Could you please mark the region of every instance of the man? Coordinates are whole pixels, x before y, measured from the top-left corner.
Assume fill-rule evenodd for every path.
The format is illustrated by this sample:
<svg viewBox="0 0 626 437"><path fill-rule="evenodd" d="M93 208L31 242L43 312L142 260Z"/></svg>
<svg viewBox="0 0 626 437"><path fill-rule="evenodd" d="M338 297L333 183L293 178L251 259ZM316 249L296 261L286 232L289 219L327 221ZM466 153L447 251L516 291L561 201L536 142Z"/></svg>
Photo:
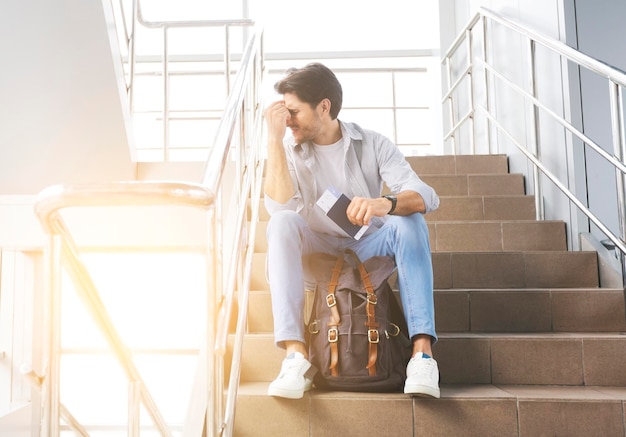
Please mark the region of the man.
<svg viewBox="0 0 626 437"><path fill-rule="evenodd" d="M434 317L432 265L427 226L422 214L436 209L440 203L437 194L415 174L395 144L385 137L354 124L340 121L337 117L342 105L342 88L333 72L322 64L314 63L299 69L291 69L283 79L276 83L275 89L284 98L271 104L265 112L268 135L268 150L265 186L265 205L271 216L268 226L267 276L271 288L275 342L287 352L279 375L269 386L268 395L298 399L312 386L311 365L307 358L303 321L305 272L301 262L302 256L319 251L336 255L351 247L363 261L375 255L387 255L394 258L397 266L400 295L413 346L413 356L408 365L404 393L439 398L439 372L430 347L436 340ZM352 199L345 213L352 224L369 226L365 234L358 240L353 239L333 222L315 202L330 186ZM381 197L383 182L387 184L393 195ZM287 126L291 131L292 136L284 141Z"/></svg>

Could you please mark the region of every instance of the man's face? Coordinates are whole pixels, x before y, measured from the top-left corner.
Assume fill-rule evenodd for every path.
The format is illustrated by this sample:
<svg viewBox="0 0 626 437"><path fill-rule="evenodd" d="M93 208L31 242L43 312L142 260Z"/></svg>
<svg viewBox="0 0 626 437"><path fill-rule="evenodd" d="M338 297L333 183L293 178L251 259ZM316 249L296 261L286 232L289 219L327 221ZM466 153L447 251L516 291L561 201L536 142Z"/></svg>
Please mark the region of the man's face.
<svg viewBox="0 0 626 437"><path fill-rule="evenodd" d="M287 120L286 126L290 128L297 143L301 144L307 141L317 142L315 140L323 131L324 124L322 117L321 103L314 109L307 102L303 102L293 93L286 93L283 97L285 102L285 106L289 110L290 116Z"/></svg>

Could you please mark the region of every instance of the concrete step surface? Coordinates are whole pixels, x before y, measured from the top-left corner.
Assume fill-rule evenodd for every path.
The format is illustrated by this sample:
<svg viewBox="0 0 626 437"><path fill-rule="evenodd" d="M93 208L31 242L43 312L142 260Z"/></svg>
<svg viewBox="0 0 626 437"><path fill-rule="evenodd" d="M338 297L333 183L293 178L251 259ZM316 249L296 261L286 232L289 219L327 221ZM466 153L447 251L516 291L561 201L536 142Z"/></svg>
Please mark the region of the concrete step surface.
<svg viewBox="0 0 626 437"><path fill-rule="evenodd" d="M546 252L533 252L455 253L445 252L433 253L432 257L435 289L463 289L467 288L484 289L513 288L556 288L595 287L599 285L597 254L592 252L550 251ZM251 290L268 290L265 273L266 253L256 253L253 257L253 268L251 282Z"/></svg>
<svg viewBox="0 0 626 437"><path fill-rule="evenodd" d="M571 289L487 289L483 290L465 289L435 290L435 309L437 333L454 333L471 332L475 333L496 332L506 333L557 332L626 332L624 293L622 289ZM271 333L273 329L270 291L251 291L248 324L249 332L262 333ZM313 298L313 291L308 291L307 300L310 306Z"/></svg>
<svg viewBox="0 0 626 437"><path fill-rule="evenodd" d="M414 398L403 394L383 394L310 391L300 400L286 400L267 396L267 383L245 383L240 387L234 435L239 436L354 436L359 435L382 436L482 437L591 436L623 436L626 428L624 421L624 403L626 399L626 388L619 386L583 387L559 386L555 387L482 384L478 385L441 385L441 399Z"/></svg>
<svg viewBox="0 0 626 437"><path fill-rule="evenodd" d="M432 222L428 223L431 252L504 252L527 251L567 251L564 221L483 221L452 221ZM266 252L267 248L266 230L268 222L258 222L255 245L255 252Z"/></svg>
<svg viewBox="0 0 626 437"><path fill-rule="evenodd" d="M440 209L425 216L429 227L435 286L436 320L439 339L433 350L441 375L441 399L414 398L400 393L379 394L311 391L298 401L267 397L267 385L277 376L285 352L273 345L271 299L265 276L267 211L261 206L255 249L247 333L245 340L235 430L236 436L348 436L365 434L379 436L573 436L626 436L626 332L624 290L599 288L599 263L597 253L568 251L564 222L535 220L535 197L526 193L523 175L509 172L506 155L407 157L419 176L434 187L441 199ZM306 292L308 310L314 292Z"/></svg>
<svg viewBox="0 0 626 437"><path fill-rule="evenodd" d="M607 333L441 333L433 351L439 365L441 383L466 384L496 384L590 386L626 386L626 336L621 332ZM274 345L273 334L249 334L244 341L244 354L241 371L241 382L269 382L277 376L285 352Z"/></svg>

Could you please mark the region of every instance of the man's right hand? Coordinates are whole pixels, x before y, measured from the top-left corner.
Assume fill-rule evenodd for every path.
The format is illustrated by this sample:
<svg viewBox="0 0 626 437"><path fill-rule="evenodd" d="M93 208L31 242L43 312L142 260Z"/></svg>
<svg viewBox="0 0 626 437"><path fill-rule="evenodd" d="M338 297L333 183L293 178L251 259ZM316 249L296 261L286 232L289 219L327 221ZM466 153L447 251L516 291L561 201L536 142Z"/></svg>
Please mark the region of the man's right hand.
<svg viewBox="0 0 626 437"><path fill-rule="evenodd" d="M284 100L280 100L274 102L267 107L264 114L268 131L268 141L279 141L282 145L282 139L285 137L287 122L290 116L288 109L286 108Z"/></svg>
<svg viewBox="0 0 626 437"><path fill-rule="evenodd" d="M286 159L283 143L290 114L283 99L269 104L264 113L268 130L268 152L266 165L265 192L267 196L280 203L285 203L294 195L294 189Z"/></svg>

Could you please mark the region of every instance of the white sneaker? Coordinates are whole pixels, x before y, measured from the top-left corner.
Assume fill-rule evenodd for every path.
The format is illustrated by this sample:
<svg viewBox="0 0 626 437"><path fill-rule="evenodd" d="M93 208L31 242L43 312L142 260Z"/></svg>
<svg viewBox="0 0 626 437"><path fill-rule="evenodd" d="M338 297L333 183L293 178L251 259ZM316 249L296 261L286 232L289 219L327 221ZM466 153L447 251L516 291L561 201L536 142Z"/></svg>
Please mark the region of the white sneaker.
<svg viewBox="0 0 626 437"><path fill-rule="evenodd" d="M404 393L420 396L440 398L439 379L439 374L437 362L431 357L420 352L414 355L408 363L406 372L407 376L404 389Z"/></svg>
<svg viewBox="0 0 626 437"><path fill-rule="evenodd" d="M303 354L296 352L291 354L283 360L280 373L276 379L269 385L268 391L268 395L292 399L299 399L303 397L305 392L311 389L313 380L312 379L315 373L315 369L308 360L304 358Z"/></svg>

